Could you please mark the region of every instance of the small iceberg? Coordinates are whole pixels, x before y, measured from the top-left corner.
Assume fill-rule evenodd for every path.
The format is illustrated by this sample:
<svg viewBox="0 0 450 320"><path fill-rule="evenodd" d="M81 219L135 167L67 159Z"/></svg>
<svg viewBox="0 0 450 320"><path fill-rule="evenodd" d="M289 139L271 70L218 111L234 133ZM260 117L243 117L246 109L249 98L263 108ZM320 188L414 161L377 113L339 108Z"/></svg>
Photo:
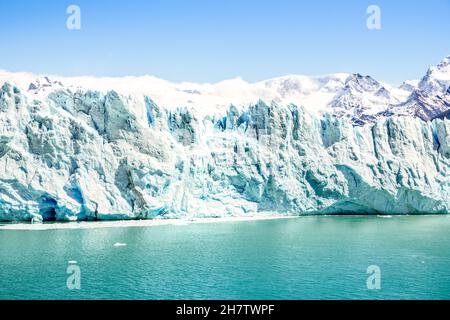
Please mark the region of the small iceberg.
<svg viewBox="0 0 450 320"><path fill-rule="evenodd" d="M125 246L128 244L124 243L116 242L114 245L114 247L120 247Z"/></svg>
<svg viewBox="0 0 450 320"><path fill-rule="evenodd" d="M68 263L71 264L77 264L77 261L73 260L69 260Z"/></svg>
<svg viewBox="0 0 450 320"><path fill-rule="evenodd" d="M378 217L383 218L392 218L392 215L378 215Z"/></svg>

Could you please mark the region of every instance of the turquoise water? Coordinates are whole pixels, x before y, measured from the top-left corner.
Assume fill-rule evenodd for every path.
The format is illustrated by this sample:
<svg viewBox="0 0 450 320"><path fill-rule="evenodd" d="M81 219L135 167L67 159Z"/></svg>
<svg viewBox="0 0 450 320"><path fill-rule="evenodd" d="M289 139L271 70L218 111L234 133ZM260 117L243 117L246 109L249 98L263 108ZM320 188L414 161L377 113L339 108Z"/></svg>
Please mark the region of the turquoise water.
<svg viewBox="0 0 450 320"><path fill-rule="evenodd" d="M389 218L340 216L336 217L304 217L293 219L140 227L56 230L0 230L0 299L450 299L450 216L406 216ZM80 268L81 290L69 290L66 285L68 261L75 260ZM367 268L372 264L381 268L381 290L367 290ZM119 241L127 246L114 246Z"/></svg>

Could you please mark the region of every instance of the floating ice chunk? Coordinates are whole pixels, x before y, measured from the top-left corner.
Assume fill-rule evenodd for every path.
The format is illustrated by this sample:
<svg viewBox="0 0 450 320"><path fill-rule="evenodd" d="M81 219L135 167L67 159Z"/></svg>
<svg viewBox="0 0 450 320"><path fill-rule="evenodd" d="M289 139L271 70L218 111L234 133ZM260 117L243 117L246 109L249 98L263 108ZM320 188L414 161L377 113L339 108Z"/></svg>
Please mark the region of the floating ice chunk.
<svg viewBox="0 0 450 320"><path fill-rule="evenodd" d="M128 244L124 243L117 242L113 245L116 247L120 247L125 246Z"/></svg>

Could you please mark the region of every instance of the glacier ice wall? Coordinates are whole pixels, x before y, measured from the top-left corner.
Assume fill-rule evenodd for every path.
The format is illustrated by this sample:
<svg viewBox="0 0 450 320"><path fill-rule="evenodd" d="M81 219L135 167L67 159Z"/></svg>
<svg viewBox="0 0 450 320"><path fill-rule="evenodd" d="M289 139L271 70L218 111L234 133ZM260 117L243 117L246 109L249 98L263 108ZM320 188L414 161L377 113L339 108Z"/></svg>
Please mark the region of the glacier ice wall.
<svg viewBox="0 0 450 320"><path fill-rule="evenodd" d="M12 84L6 82L0 90L0 221L40 219L41 220L142 219L157 217L194 217L244 215L259 212L272 212L280 214L409 214L450 212L450 121L437 119L430 123L409 117L387 118L359 128L326 114L322 119L314 117L295 105L282 106L260 102L240 110L232 105L226 113L199 117L195 112L186 108L164 109L145 96L123 96L113 91L109 92L58 90L41 99L24 94Z"/></svg>

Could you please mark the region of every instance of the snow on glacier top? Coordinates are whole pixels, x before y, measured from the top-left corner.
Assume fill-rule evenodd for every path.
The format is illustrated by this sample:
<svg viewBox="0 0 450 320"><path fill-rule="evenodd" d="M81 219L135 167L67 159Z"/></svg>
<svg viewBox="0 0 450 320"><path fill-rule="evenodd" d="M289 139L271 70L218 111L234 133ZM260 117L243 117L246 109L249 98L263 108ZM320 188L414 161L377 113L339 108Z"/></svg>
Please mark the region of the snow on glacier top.
<svg viewBox="0 0 450 320"><path fill-rule="evenodd" d="M373 115L386 110L387 106L405 103L415 90L423 90L432 95L442 94L442 89L447 90L450 84L450 54L437 65L430 68L421 80L408 80L398 87L359 74L339 73L320 76L289 75L252 83L246 81L239 77L215 83L196 83L188 82L174 83L149 75L140 76L108 77L83 76L69 77L50 75L37 75L33 73L0 71L0 85L7 81L16 85L30 98L45 99L50 92L60 89L77 90L93 90L105 93L112 90L126 96L148 96L159 105L167 109L186 107L196 112L200 116L223 113L232 105L240 109L261 100L268 102L274 102L282 106L287 106L291 103L303 107L314 115L321 115L326 112L351 115L363 111L367 115Z"/></svg>
<svg viewBox="0 0 450 320"><path fill-rule="evenodd" d="M350 74L344 73L339 73L316 77L299 75L288 75L254 83L250 83L240 78L229 79L216 83L194 83L188 82L174 83L151 76L101 77L87 76L67 77L51 75L47 76L21 72L10 72L0 70L0 80L2 84L7 81L16 85L28 96L38 98L44 98L50 92L57 89L84 90L94 90L102 92L113 90L124 95L146 95L150 97L158 104L167 108L187 107L195 109L200 114L206 114L225 111L232 104L239 108L261 100L275 102L281 105L287 105L291 103L302 106L312 113L321 114L327 111L330 103L337 93L345 87L345 83ZM397 96L401 97L408 94L405 90L382 84Z"/></svg>

